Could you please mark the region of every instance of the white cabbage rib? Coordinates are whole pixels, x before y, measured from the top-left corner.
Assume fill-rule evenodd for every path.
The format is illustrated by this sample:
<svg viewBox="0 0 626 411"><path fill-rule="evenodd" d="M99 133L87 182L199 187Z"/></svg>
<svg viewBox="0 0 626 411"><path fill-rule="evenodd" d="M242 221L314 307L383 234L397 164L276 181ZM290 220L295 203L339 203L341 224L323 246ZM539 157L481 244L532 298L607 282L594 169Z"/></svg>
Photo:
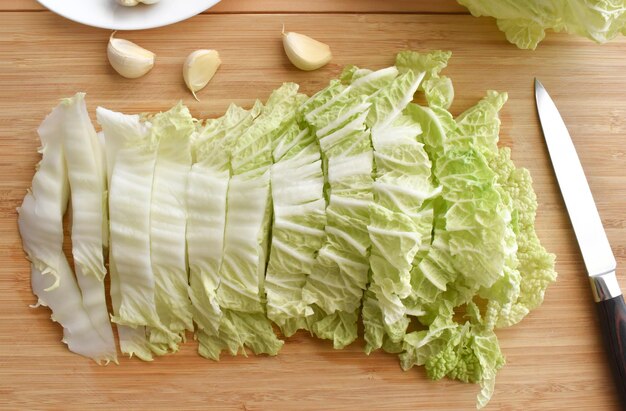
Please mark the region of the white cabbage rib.
<svg viewBox="0 0 626 411"><path fill-rule="evenodd" d="M302 130L295 121L280 138L278 144L273 153L275 163L272 165L270 178L274 215L270 255L265 280L265 288L267 299L267 316L279 326L286 336L290 336L301 328L307 328L306 317L314 313L303 300L302 291L315 263L315 257L325 238L325 201L323 193L324 182L319 147L313 134L308 129Z"/></svg>
<svg viewBox="0 0 626 411"><path fill-rule="evenodd" d="M327 89L310 98L302 107L305 118L316 134L324 162L324 172L328 185L328 203L326 210L325 240L303 290L303 299L316 314L310 318L311 329L319 337L333 340L334 348L341 348L356 340L358 311L363 293L367 286L369 269L368 258L370 243L367 228L369 221L369 207L372 201L373 169L373 154L369 129L365 126L372 105L367 96L392 81L399 73L394 67L376 71L352 72L352 76L360 76L348 87L334 81Z"/></svg>
<svg viewBox="0 0 626 411"><path fill-rule="evenodd" d="M422 143L416 139L422 132L419 120L407 108L426 73L409 70L398 77L387 87L379 92L373 99L373 109L376 113L367 120L372 131L372 142L375 150L376 180L373 187L374 199L370 212L371 218L368 228L372 245L370 258L371 274L371 283L365 296L363 316L365 324L366 353L381 348L387 339L393 344L401 344L409 322L407 314L418 314L417 307L407 307L403 300L412 293L411 272L416 255L424 247L429 247L433 223L433 206L424 205L425 201L439 193L431 181L431 163Z"/></svg>
<svg viewBox="0 0 626 411"><path fill-rule="evenodd" d="M219 273L223 256L227 195L230 176L229 163L229 146L238 135L250 125L260 110L259 104L249 112L232 104L222 118L208 121L194 136L192 150L195 160L188 175L187 204L188 209L187 232L187 246L189 270L189 295L192 302L193 319L197 326L196 334L199 344L198 350L201 355L208 358L218 359L221 351L226 348L226 343L220 339L220 325L224 316L216 298L220 280Z"/></svg>
<svg viewBox="0 0 626 411"><path fill-rule="evenodd" d="M71 351L92 358L97 362L116 361L115 348L105 342L92 322L85 309L80 291L62 249L64 235L63 230L63 216L67 208L69 188L63 143L64 124L65 118L62 106L58 106L46 118L38 130L42 145L40 151L42 159L33 178L32 186L18 211L18 224L24 247L32 266L31 277L33 292L38 298L38 305L48 306L52 311L52 319L62 324L64 336L63 340Z"/></svg>
<svg viewBox="0 0 626 411"><path fill-rule="evenodd" d="M124 132L141 133L142 126L139 120L139 116L128 116L99 107L96 109L97 119L103 130L99 135L105 151L107 178L107 187L111 186L111 179L117 152L122 146ZM136 355L144 361L152 360L152 352L147 340L145 327L132 327L116 324L121 352L131 356ZM118 315L121 302L121 293L120 280L110 244L111 239L109 234L109 255L110 292L113 314ZM104 130L107 130L108 140L105 136Z"/></svg>
<svg viewBox="0 0 626 411"><path fill-rule="evenodd" d="M251 178L249 174L236 175L231 178L229 185L227 208L228 209L224 253L222 264L219 295L221 305L244 312L261 312L262 308L259 292L262 280L259 275L259 270L264 266L262 244L263 227L267 220L267 208L269 204L269 169L262 174Z"/></svg>
<svg viewBox="0 0 626 411"><path fill-rule="evenodd" d="M64 123L63 144L71 194L72 210L72 250L77 280L82 294L83 304L92 322L112 353L116 353L115 343L105 297L104 278L106 274L104 263L104 242L108 237L108 220L105 203L106 193L106 176L101 145L88 114L83 93L77 93L74 97L63 101L61 105L64 111Z"/></svg>
<svg viewBox="0 0 626 411"><path fill-rule="evenodd" d="M370 262L372 269L372 283L370 287L381 303L380 307L387 325L393 324L404 318L406 311L401 299L407 297L411 291L410 274L413 260L420 247L423 234L430 234L430 229L425 233L420 233L421 220L429 218L419 213L422 204L434 191L430 182L430 161L417 137L421 132L420 123L407 116L401 116L402 112L411 100L425 74L409 71L396 78L392 83L373 98L373 108L375 115L371 116L369 124L372 131L372 141L375 151L376 181L373 188L374 198L368 229L372 243Z"/></svg>
<svg viewBox="0 0 626 411"><path fill-rule="evenodd" d="M114 313L113 321L119 324L121 350L131 355L135 354L144 359L151 359L150 351L160 355L166 350L160 345L151 343L146 336L154 329L165 334L172 343L170 348L175 348L174 344L180 341L180 336L173 333L161 322L156 311L154 274L152 270L150 255L150 208L157 144L153 141L149 123L143 123L137 115L126 115L98 107L97 111L98 121L102 126L105 137L109 179L109 205L111 254L110 265L114 264L115 270L112 274L111 290Z"/></svg>
<svg viewBox="0 0 626 411"><path fill-rule="evenodd" d="M44 276L33 264L31 268L31 283L34 294L38 296L37 306L48 306L52 312L51 319L62 325L63 329L63 342L67 344L70 351L93 359L99 364L112 362L117 362L116 348L102 338L96 329L82 304L81 292L78 287L73 273L66 259L62 258L57 269L60 281L59 285L52 290L46 291L46 287L50 287L49 277Z"/></svg>
<svg viewBox="0 0 626 411"><path fill-rule="evenodd" d="M136 326L147 326L149 330L153 328L162 332L175 340L175 336L162 324L156 311L154 274L152 269L150 255L150 209L157 143L150 141L150 133L147 128L144 135L125 135L125 146L117 152L111 182L109 204L110 215L111 247L120 280L121 302L118 314L114 316L114 321L123 325ZM108 136L105 128L105 136Z"/></svg>
<svg viewBox="0 0 626 411"><path fill-rule="evenodd" d="M102 148L87 112L83 93L78 93L73 97L62 102L64 113L64 134L63 145L65 154L72 201L72 249L77 271L84 275L92 276L102 281L106 274L103 255L103 241L108 236L104 233L102 221L106 216L106 208L104 204L106 177L102 157Z"/></svg>
<svg viewBox="0 0 626 411"><path fill-rule="evenodd" d="M228 311L224 318L223 329L228 335L229 349L233 354L247 346L254 352L275 355L283 344L278 340L266 315L263 301L265 269L268 250L268 239L271 222L270 181L270 167L272 163L272 149L275 139L281 134L281 128L293 121L298 103L297 85L288 83L273 92L262 112L248 128L238 137L231 150L231 177L228 189L223 258L220 270L220 285L217 291L217 297L221 308Z"/></svg>
<svg viewBox="0 0 626 411"><path fill-rule="evenodd" d="M151 119L153 134L157 134L158 148L152 190L150 214L150 257L155 280L155 302L159 319L171 332L178 335L184 340L186 330L193 331L191 304L188 294L188 282L186 252L186 225L187 215L186 194L188 177L191 166L190 138L195 126L188 109L180 103L167 112L158 114ZM170 341L168 335L152 329L149 340L154 344L159 344L166 348L171 345L176 350L176 342Z"/></svg>
<svg viewBox="0 0 626 411"><path fill-rule="evenodd" d="M22 206L18 209L19 215L18 222L24 248L32 264L44 275L51 275L54 280L44 291L49 291L59 286L60 280L58 271L61 264L61 260L65 259L62 248L64 236L62 221L66 210L69 197L69 186L63 148L63 125L64 115L61 107L57 106L46 118L39 127L38 132L42 144L38 151L43 156L40 162L36 167L36 172L33 178L32 185L24 199Z"/></svg>

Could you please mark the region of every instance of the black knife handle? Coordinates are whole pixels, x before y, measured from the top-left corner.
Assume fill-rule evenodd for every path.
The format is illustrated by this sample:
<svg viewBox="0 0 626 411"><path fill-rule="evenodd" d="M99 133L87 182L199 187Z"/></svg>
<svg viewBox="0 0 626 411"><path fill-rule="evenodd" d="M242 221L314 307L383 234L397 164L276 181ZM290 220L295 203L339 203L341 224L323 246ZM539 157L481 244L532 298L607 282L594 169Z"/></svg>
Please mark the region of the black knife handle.
<svg viewBox="0 0 626 411"><path fill-rule="evenodd" d="M592 286L597 305L601 329L609 361L622 405L626 410L626 304L615 279L614 283L611 278L607 283L609 287L604 289L605 293L598 289L602 287L592 278ZM611 289L611 282L615 285ZM614 273L610 273L614 279Z"/></svg>

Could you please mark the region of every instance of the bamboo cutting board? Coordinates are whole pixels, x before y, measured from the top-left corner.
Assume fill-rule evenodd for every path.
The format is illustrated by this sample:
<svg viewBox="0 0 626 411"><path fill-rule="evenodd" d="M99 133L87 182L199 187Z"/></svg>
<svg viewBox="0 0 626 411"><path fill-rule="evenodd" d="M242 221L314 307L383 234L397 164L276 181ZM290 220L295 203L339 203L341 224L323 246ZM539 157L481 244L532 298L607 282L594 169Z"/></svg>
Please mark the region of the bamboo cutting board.
<svg viewBox="0 0 626 411"><path fill-rule="evenodd" d="M531 170L540 205L536 228L545 246L557 255L558 280L547 292L544 305L520 324L498 333L508 363L498 375L495 394L487 410L619 409L604 357L595 312L581 259L549 163L536 116L532 91L533 76L540 78L558 104L578 149L619 265L626 261L626 152L623 145L626 133L626 39L600 46L564 35L550 35L536 52L521 51L506 42L491 20L473 18L465 14L433 15L401 14L204 14L180 24L144 32L128 32L123 36L157 53L157 65L142 79L127 80L117 76L105 61L108 32L74 24L48 12L0 12L0 409L140 409L283 410L452 410L473 409L478 386L447 381L429 382L420 368L403 373L396 357L385 353L363 354L360 341L341 351L334 351L328 342L316 340L301 332L288 340L278 357L225 357L218 363L199 358L194 341L186 343L180 352L148 363L122 357L119 366L100 367L91 361L70 353L61 342L61 326L50 321L48 309L27 307L35 301L30 289L29 269L17 231L15 210L30 184L38 158L35 129L60 98L85 90L91 115L98 104L123 112L163 111L182 98L197 118L219 116L231 101L249 107L257 97L263 99L284 81L295 81L309 94L323 87L347 63L376 69L392 64L396 52L403 49L452 49L453 57L446 73L453 79L457 96L452 110L456 115L479 99L487 89L508 90L510 99L502 114L502 144L512 147L515 162ZM283 23L291 30L308 34L331 45L335 57L331 64L316 72L304 73L292 68L282 52L280 30ZM198 48L217 48L224 63L197 103L184 88L180 67L188 52ZM618 269L618 277L626 288L626 274Z"/></svg>

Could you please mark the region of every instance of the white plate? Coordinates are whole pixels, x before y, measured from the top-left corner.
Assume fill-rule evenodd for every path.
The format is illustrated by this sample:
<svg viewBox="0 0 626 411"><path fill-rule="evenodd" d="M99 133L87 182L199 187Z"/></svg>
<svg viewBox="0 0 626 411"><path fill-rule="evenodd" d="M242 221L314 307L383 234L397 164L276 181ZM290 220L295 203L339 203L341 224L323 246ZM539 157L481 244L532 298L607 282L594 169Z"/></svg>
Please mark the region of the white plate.
<svg viewBox="0 0 626 411"><path fill-rule="evenodd" d="M184 20L196 15L218 3L221 0L161 0L157 3L149 5L140 4L134 7L127 7L117 4L116 0L38 0L41 4L57 14L74 21L91 26L115 30L138 30L164 26Z"/></svg>

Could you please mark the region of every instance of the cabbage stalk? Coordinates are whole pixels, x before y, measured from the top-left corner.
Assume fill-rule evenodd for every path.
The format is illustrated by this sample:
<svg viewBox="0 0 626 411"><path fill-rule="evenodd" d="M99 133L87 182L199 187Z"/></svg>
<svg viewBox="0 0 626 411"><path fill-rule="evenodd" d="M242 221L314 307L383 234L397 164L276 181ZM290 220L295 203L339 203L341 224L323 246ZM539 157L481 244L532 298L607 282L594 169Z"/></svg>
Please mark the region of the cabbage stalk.
<svg viewBox="0 0 626 411"><path fill-rule="evenodd" d="M50 113L39 127L38 132L42 145L39 152L43 155L33 179L32 185L18 210L18 224L24 248L31 263L31 282L34 294L38 297L37 305L48 306L52 311L52 319L63 326L63 340L71 351L93 359L98 363L116 361L115 346L105 339L106 330L102 323L96 321L98 312L88 310L83 301L83 296L63 251L63 216L67 208L70 190L64 145L66 136L66 106L67 102L63 102ZM99 280L94 273L85 272L81 274L93 288L89 291L85 286L85 295L92 291L97 293ZM78 135L81 145L89 147L86 151L94 158L88 134ZM96 201L102 201L96 192ZM101 232L97 241L102 242ZM82 97L78 95L75 101L79 101ZM95 216L102 218L102 214Z"/></svg>

